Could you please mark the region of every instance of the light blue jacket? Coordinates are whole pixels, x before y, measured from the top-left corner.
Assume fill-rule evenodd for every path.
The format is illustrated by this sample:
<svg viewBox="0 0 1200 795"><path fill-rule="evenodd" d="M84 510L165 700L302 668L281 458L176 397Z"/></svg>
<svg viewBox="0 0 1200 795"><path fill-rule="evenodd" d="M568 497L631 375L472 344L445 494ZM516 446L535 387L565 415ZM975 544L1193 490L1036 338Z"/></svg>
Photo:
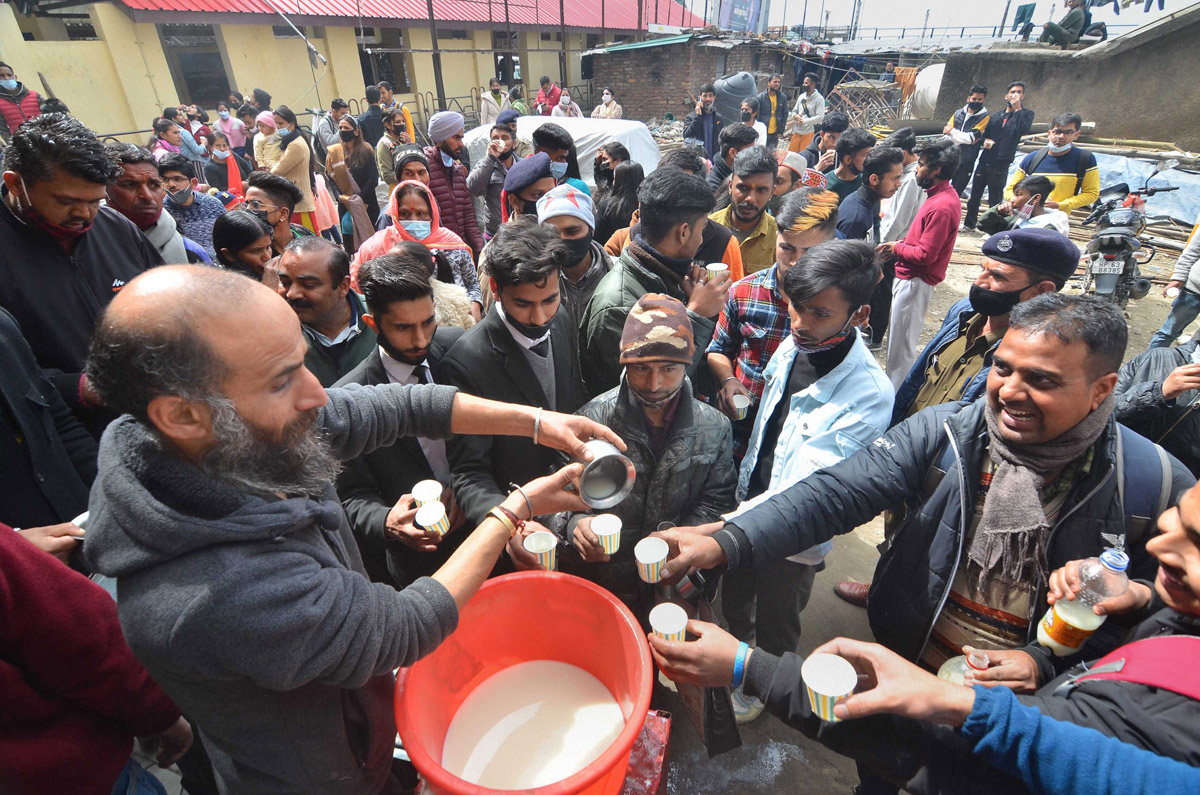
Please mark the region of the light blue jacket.
<svg viewBox="0 0 1200 795"><path fill-rule="evenodd" d="M727 519L737 516L816 471L839 462L865 447L887 431L893 410L894 388L861 338L857 337L845 359L830 372L805 389L791 396L787 418L778 436L768 490L752 500L743 502ZM785 394L796 350L792 335L788 334L775 352L764 371L766 384L746 454L742 462L737 491L739 501L745 500L760 451L767 424ZM818 545L788 559L812 565L819 564L832 547L832 541Z"/></svg>

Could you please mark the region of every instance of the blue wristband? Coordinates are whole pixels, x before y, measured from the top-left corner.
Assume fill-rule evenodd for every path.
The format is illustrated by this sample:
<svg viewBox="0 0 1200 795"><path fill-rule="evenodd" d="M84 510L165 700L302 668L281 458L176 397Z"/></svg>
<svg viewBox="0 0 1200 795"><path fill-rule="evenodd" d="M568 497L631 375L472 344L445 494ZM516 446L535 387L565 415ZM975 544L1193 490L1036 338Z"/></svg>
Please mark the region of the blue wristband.
<svg viewBox="0 0 1200 795"><path fill-rule="evenodd" d="M734 665L732 686L736 688L742 685L744 678L744 670L746 658L748 654L749 648L747 643L741 642L738 647Z"/></svg>

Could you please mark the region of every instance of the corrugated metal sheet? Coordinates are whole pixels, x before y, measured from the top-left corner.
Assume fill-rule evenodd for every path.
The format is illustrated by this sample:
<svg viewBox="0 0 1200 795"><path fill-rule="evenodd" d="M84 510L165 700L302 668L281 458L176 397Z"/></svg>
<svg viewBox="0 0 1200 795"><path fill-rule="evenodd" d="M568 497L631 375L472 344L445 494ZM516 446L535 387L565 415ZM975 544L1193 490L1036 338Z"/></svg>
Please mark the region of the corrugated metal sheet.
<svg viewBox="0 0 1200 795"><path fill-rule="evenodd" d="M691 34L684 34L675 36L617 45L612 46L594 51L608 53L648 48L674 45L687 42L693 38Z"/></svg>
<svg viewBox="0 0 1200 795"><path fill-rule="evenodd" d="M420 22L428 19L425 0L278 0L276 4L283 13L295 17L337 17ZM600 0L565 0L564 7L567 27L600 29L602 17L604 29L637 30L638 0L603 0L603 10ZM139 11L162 12L274 14L274 10L264 0L120 0L124 5ZM505 21L505 0L434 0L434 14L438 23L452 26L454 22L489 23L502 26ZM508 19L515 25L532 25L552 28L560 26L559 3L540 0L508 0ZM644 0L642 28L652 23L679 25L686 27L703 27L704 21L672 0Z"/></svg>

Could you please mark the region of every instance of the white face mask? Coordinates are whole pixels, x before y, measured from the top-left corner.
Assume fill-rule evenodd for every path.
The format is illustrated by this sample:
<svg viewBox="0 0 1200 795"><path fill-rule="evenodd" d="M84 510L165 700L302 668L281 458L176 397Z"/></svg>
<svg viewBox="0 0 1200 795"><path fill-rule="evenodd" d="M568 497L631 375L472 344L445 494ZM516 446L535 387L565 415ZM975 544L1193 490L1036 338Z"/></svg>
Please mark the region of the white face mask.
<svg viewBox="0 0 1200 795"><path fill-rule="evenodd" d="M570 96L564 93L560 97L559 104L565 107L570 105L571 101Z"/></svg>
<svg viewBox="0 0 1200 795"><path fill-rule="evenodd" d="M613 98L611 94L606 93L602 95L602 100L605 105L612 103Z"/></svg>

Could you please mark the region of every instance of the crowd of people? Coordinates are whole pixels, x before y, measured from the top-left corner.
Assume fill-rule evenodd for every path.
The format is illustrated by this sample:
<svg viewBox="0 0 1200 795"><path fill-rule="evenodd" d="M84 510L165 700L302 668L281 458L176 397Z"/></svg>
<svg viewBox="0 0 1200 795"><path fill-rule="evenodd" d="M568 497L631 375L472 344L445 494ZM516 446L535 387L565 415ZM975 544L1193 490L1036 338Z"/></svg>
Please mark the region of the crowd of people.
<svg viewBox="0 0 1200 795"><path fill-rule="evenodd" d="M826 107L813 73L790 108L776 75L726 125L703 84L682 145L648 171L616 140L599 147L590 186L581 179L576 141L554 118L584 111L547 76L530 107L494 79L481 99L487 154L470 165L461 113L438 111L420 131L387 82L368 87L362 115L339 97L309 131L261 88L219 104L215 120L193 105L165 109L148 144L105 143L68 112L35 112L0 63L0 90L21 98L4 153L0 208L0 437L5 476L0 482L0 674L11 709L0 725L4 791L106 793L146 774L130 756L133 737L156 739L158 764L179 763L187 792L410 792L412 769L394 760L393 671L428 654L456 628L458 612L488 576L539 567L523 537L544 530L560 539L559 568L611 590L645 626L658 592L639 578L633 547L652 532L669 542L668 581L698 569L718 575L724 628L693 620L690 641L649 640L655 663L671 680L730 689L735 720L752 722L765 710L859 763L859 792L1119 792L1135 779L1196 783L1199 684L1190 674L1200 625L1198 343L1167 347L1200 310L1200 240L1190 243L1171 284L1182 293L1153 348L1125 365L1127 324L1112 304L1060 292L1080 261L1065 215L1097 194L1096 158L1074 144L1082 123L1072 112L1054 117L1048 145L1008 171L1031 120L1021 81L1008 86L1005 111L988 113L985 86L974 86L939 138L900 129L882 141ZM882 513L887 525L873 582L837 584L841 597L866 607L877 645L837 639L824 648L854 662L866 685L837 708L843 723L821 722L805 695L798 650L804 609L834 539ZM1113 616L1071 657L1057 658L1036 640L1046 602L1076 598L1078 562L1113 546L1129 554L1131 590L1095 608ZM637 472L631 493L618 505L622 543L607 555L577 485L588 440L614 443ZM969 296L952 306L932 340L917 349L934 288L944 279L960 226L990 230ZM1091 680L1088 664L1151 637L1183 685L1142 670ZM928 674L966 649L984 649L990 665L962 688ZM439 482L449 530L418 524L415 485ZM526 112L551 117L522 141L516 120ZM608 87L592 118L623 117ZM88 577L115 584L116 602ZM964 219L959 189L973 192Z"/></svg>

